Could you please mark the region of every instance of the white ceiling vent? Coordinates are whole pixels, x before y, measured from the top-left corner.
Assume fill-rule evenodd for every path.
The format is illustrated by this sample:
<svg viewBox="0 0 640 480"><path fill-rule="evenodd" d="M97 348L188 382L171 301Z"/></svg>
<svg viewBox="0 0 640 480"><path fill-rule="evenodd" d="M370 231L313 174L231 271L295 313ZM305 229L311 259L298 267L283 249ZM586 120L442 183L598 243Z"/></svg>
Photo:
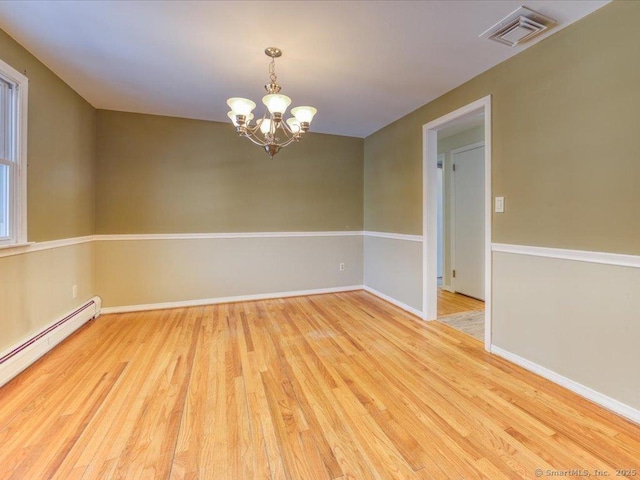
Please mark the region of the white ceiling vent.
<svg viewBox="0 0 640 480"><path fill-rule="evenodd" d="M523 6L516 10L499 22L480 35L480 38L487 38L504 44L513 47L531 39L556 25L556 21L550 18L533 11Z"/></svg>

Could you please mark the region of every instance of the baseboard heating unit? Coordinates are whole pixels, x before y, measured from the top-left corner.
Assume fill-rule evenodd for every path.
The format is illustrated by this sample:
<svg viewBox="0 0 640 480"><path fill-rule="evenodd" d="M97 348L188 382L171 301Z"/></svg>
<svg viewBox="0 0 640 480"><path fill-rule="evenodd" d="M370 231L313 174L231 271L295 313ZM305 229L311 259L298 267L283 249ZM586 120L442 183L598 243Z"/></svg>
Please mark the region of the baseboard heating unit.
<svg viewBox="0 0 640 480"><path fill-rule="evenodd" d="M0 386L5 384L36 361L88 321L99 316L101 307L101 300L98 296L93 298L73 311L55 320L30 336L0 353Z"/></svg>

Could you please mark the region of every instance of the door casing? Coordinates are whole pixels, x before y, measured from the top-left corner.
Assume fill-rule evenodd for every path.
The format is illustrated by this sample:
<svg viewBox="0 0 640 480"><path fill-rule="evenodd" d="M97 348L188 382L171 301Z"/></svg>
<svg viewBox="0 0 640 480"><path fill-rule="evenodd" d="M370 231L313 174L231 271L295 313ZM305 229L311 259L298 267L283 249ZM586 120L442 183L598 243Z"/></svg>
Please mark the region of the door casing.
<svg viewBox="0 0 640 480"><path fill-rule="evenodd" d="M438 131L453 123L458 119L470 114L482 112L484 117L485 169L485 283L485 348L488 352L491 346L492 290L492 274L491 233L492 216L491 163L492 152L491 135L491 96L489 95L423 125L423 284L422 317L426 320L435 320L437 316L437 157Z"/></svg>

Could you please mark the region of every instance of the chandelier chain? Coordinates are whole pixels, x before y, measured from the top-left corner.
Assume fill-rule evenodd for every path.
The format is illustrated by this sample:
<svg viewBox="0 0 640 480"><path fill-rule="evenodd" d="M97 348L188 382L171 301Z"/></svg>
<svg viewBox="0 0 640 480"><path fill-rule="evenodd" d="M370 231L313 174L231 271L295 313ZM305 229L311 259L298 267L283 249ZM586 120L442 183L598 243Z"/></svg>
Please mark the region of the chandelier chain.
<svg viewBox="0 0 640 480"><path fill-rule="evenodd" d="M275 72L275 58L272 58L272 59L269 65L269 76L272 84L273 83L277 83L277 76Z"/></svg>

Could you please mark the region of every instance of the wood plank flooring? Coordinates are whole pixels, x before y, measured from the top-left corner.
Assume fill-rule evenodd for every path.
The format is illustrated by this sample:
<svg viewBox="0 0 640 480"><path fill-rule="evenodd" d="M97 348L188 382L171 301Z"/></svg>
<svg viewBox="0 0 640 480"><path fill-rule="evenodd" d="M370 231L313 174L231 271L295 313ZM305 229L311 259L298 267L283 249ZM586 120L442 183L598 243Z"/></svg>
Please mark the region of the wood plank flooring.
<svg viewBox="0 0 640 480"><path fill-rule="evenodd" d="M437 313L438 317L446 316L463 312L472 311L484 310L484 302L480 300L457 293L447 291L442 288L438 288Z"/></svg>
<svg viewBox="0 0 640 480"><path fill-rule="evenodd" d="M553 384L485 352L481 343L438 322L426 323L363 291L337 294L105 316L91 322L0 391L0 478L5 479L264 479L534 479L536 470L599 469L617 478L616 469L640 469L640 428Z"/></svg>

